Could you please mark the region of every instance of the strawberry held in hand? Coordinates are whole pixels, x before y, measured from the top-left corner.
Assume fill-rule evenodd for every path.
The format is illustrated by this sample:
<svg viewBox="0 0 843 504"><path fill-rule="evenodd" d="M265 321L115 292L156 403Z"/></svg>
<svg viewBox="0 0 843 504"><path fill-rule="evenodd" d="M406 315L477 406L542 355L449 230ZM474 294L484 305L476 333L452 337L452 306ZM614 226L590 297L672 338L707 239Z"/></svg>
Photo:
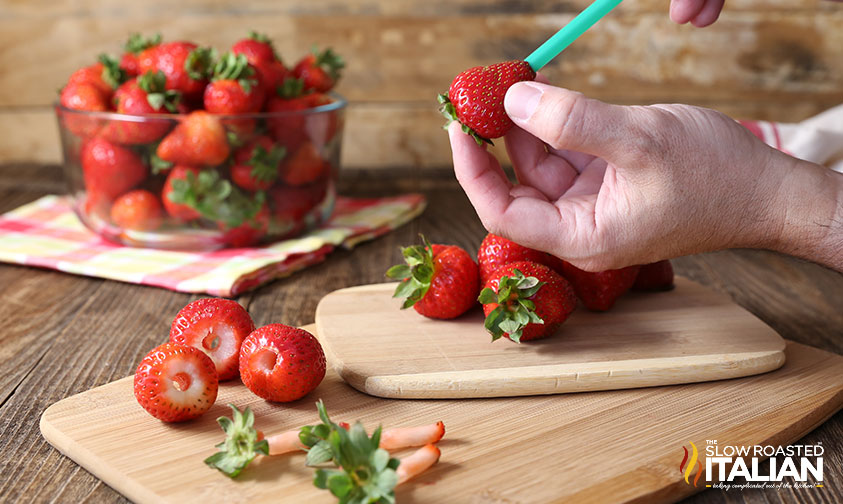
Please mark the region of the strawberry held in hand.
<svg viewBox="0 0 843 504"><path fill-rule="evenodd" d="M598 311L608 311L618 299L631 288L638 274L640 266L631 266L626 268L596 272L589 272L581 270L567 262L563 262L562 271L563 276L571 283L577 296L589 310Z"/></svg>
<svg viewBox="0 0 843 504"><path fill-rule="evenodd" d="M505 336L516 342L526 341L545 337L554 333L576 307L576 297L569 283L563 278L545 265L525 261L508 264L498 269L486 283L479 297L486 315L485 327L492 335L493 341Z"/></svg>
<svg viewBox="0 0 843 504"><path fill-rule="evenodd" d="M216 369L210 357L194 347L168 342L155 348L145 356L139 365L134 376L134 394L139 404L154 417L166 422L180 422L200 416L214 404L218 390L218 379Z"/></svg>
<svg viewBox="0 0 843 504"><path fill-rule="evenodd" d="M180 310L172 322L169 338L171 342L195 347L208 355L214 361L220 382L237 377L239 373L239 355L242 342L256 327L247 311L238 302L220 298L205 298L193 301Z"/></svg>
<svg viewBox="0 0 843 504"><path fill-rule="evenodd" d="M305 330L280 324L271 324L255 330L243 342L240 353L240 375L244 385L257 395L269 401L282 402L290 402L301 398L316 388L324 377L326 370L326 360L321 346L314 336Z"/></svg>
<svg viewBox="0 0 843 504"><path fill-rule="evenodd" d="M473 137L480 146L484 141L492 145L491 139L503 137L514 124L504 110L504 98L509 87L518 82L533 80L537 76L528 63L520 59L481 67L473 67L457 75L450 87L447 95L439 94L439 102L443 104L442 113L450 122L456 120L462 124L463 131Z"/></svg>
<svg viewBox="0 0 843 504"><path fill-rule="evenodd" d="M670 260L663 260L653 263L642 265L634 283L632 288L635 290L671 290L674 286L674 272Z"/></svg>
<svg viewBox="0 0 843 504"><path fill-rule="evenodd" d="M515 262L528 261L545 265L560 273L556 266L562 261L547 253L526 247L505 238L489 233L482 242L478 250L478 261L480 272L481 283L485 284L493 273L504 265Z"/></svg>
<svg viewBox="0 0 843 504"><path fill-rule="evenodd" d="M474 306L479 286L479 277L477 265L466 251L459 247L452 245L431 244L422 236L423 245L408 246L401 251L407 264L395 265L386 272L386 277L401 280L392 297L405 298L402 309L412 306L420 314L429 318L450 319L458 317Z"/></svg>

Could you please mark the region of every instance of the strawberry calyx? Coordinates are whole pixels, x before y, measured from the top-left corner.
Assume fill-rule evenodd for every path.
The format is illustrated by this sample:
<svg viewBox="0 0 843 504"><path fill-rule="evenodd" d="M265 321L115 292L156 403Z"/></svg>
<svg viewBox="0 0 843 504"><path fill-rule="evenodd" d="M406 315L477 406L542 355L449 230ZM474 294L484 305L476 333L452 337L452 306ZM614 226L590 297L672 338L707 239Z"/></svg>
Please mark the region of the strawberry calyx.
<svg viewBox="0 0 843 504"><path fill-rule="evenodd" d="M514 269L511 276L505 275L500 278L497 292L490 288L484 288L480 293L478 301L483 304L497 304L498 306L487 315L484 324L486 330L491 332L493 342L507 334L515 342L520 343L523 329L530 323L543 324L544 322L535 312L535 304L531 299L546 282L539 281L536 277L526 277L519 269Z"/></svg>
<svg viewBox="0 0 843 504"><path fill-rule="evenodd" d="M249 175L256 180L269 183L274 181L278 176L278 167L280 163L286 155L286 150L283 146L275 145L268 151L262 145L256 145L252 151L252 154L245 164L253 167Z"/></svg>
<svg viewBox="0 0 843 504"><path fill-rule="evenodd" d="M258 454L269 455L269 443L260 436L254 425L254 414L248 406L242 413L233 403L228 405L232 410L232 418L222 416L216 419L226 435L225 441L215 446L220 450L205 459L204 463L213 468L232 478L238 476L242 470L246 468Z"/></svg>
<svg viewBox="0 0 843 504"><path fill-rule="evenodd" d="M119 60L105 53L101 53L98 57L98 61L104 66L101 75L104 82L114 89L116 89L128 79L128 75L124 69L120 68L120 64Z"/></svg>
<svg viewBox="0 0 843 504"><path fill-rule="evenodd" d="M159 110L163 107L171 113L177 112L177 106L181 99L181 93L175 90L166 90L166 76L161 70L155 72L149 71L146 74L139 76L137 81L138 85L147 95L147 101L154 109Z"/></svg>
<svg viewBox="0 0 843 504"><path fill-rule="evenodd" d="M324 404L321 400L316 405L322 424L302 427L298 438L308 448L306 466L324 466L316 469L313 482L316 487L328 490L342 502L372 502L395 503L394 490L398 482L397 469L400 463L399 459L391 457L388 451L379 447L382 429L380 425L369 437L361 423L357 422L349 428L345 428L331 421L326 411Z"/></svg>
<svg viewBox="0 0 843 504"><path fill-rule="evenodd" d="M277 96L283 99L291 99L299 97L305 94L304 81L301 79L293 77L286 77L282 83L276 87L276 92Z"/></svg>
<svg viewBox="0 0 843 504"><path fill-rule="evenodd" d="M224 80L235 80L246 93L250 93L253 87L259 83L255 77L255 71L250 65L245 55L228 52L221 57L215 64L211 73L211 81Z"/></svg>
<svg viewBox="0 0 843 504"><path fill-rule="evenodd" d="M340 77L340 71L345 67L345 63L342 57L335 53L331 48L327 48L320 53L317 48L313 47L312 52L315 57L314 65L319 67L328 74L332 81L336 82Z"/></svg>
<svg viewBox="0 0 843 504"><path fill-rule="evenodd" d="M137 55L148 48L156 46L160 44L162 40L161 34L157 33L151 37L145 37L139 33L131 33L127 41L124 45L125 51Z"/></svg>
<svg viewBox="0 0 843 504"><path fill-rule="evenodd" d="M203 80L207 78L210 71L217 56L216 50L208 47L199 47L192 50L188 55L184 63L184 69L190 78L196 80Z"/></svg>
<svg viewBox="0 0 843 504"><path fill-rule="evenodd" d="M443 128L443 129L447 129L451 122L456 121L460 123L462 131L470 136L481 146L485 143L491 145L495 144L489 139L481 136L471 128L460 121L457 115L455 106L453 104L446 93L440 93L437 97L438 102L443 105L441 106L440 111L447 121Z"/></svg>
<svg viewBox="0 0 843 504"><path fill-rule="evenodd" d="M265 202L266 196L264 192L258 191L252 196L247 196L213 170L203 170L197 176L192 172L187 172L184 179L176 179L172 181L172 190L167 196L173 203L182 204L194 209L202 216L213 221L223 223L228 228L235 228L245 223L252 224L254 228L259 228L259 224L254 221Z"/></svg>
<svg viewBox="0 0 843 504"><path fill-rule="evenodd" d="M422 245L416 245L403 248L402 253L406 264L394 265L387 270L386 274L387 278L401 280L393 293L393 298L406 298L401 309L405 309L411 307L423 298L429 289L434 273L433 252L431 244L421 234Z"/></svg>

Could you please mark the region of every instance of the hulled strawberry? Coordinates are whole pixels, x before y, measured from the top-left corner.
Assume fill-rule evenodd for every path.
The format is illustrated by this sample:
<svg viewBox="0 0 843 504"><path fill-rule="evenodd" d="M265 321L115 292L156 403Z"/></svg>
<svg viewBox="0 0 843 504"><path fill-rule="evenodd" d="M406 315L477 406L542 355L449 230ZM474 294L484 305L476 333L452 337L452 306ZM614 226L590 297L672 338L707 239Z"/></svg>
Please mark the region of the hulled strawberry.
<svg viewBox="0 0 843 504"><path fill-rule="evenodd" d="M460 316L474 306L480 285L477 265L469 254L461 248L453 245L431 244L422 237L423 244L407 247L402 250L406 264L393 266L385 274L390 278L400 280L393 297L404 298L403 309L413 306L417 312L429 318L450 319Z"/></svg>
<svg viewBox="0 0 843 504"><path fill-rule="evenodd" d="M259 136L255 140L236 151L234 157L234 164L231 168L231 180L240 187L250 191L265 190L272 186L278 178L281 162L286 153L286 149L278 145L270 138L266 136Z"/></svg>
<svg viewBox="0 0 843 504"><path fill-rule="evenodd" d="M140 70L138 57L143 51L161 44L161 37L160 33L148 38L143 36L139 33L132 33L127 41L124 45L124 52L119 63L119 67L126 72L127 76L134 77L141 74Z"/></svg>
<svg viewBox="0 0 843 504"><path fill-rule="evenodd" d="M292 71L294 77L302 81L305 89L323 93L330 91L336 84L340 77L340 72L345 66L343 59L330 48L328 48L321 52L315 49L309 54L302 58L295 66Z"/></svg>
<svg viewBox="0 0 843 504"><path fill-rule="evenodd" d="M184 194L184 185L189 185L188 177L190 173L196 179L201 171L198 167L186 165L175 165L170 170L165 181L161 197L164 207L169 215L174 219L181 222L188 222L199 218L201 215L196 209L182 202L187 200Z"/></svg>
<svg viewBox="0 0 843 504"><path fill-rule="evenodd" d="M509 87L518 82L535 79L536 74L527 62L520 60L515 60L486 66L471 68L459 74L451 84L447 95L439 94L439 102L443 104L442 112L449 121L458 120L462 125L463 131L473 137L481 146L483 142L492 143L491 139L503 137L514 124L504 110L504 98Z"/></svg>
<svg viewBox="0 0 843 504"><path fill-rule="evenodd" d="M131 189L143 181L147 176L148 170L138 155L132 151L101 138L93 138L84 143L81 153L81 161L85 186L89 194L98 194L110 201Z"/></svg>
<svg viewBox="0 0 843 504"><path fill-rule="evenodd" d="M321 346L314 336L305 330L279 324L271 324L254 330L243 342L240 354L240 375L244 385L257 395L269 401L288 402L300 399L313 390L321 383L326 371L326 360Z"/></svg>
<svg viewBox="0 0 843 504"><path fill-rule="evenodd" d="M189 100L201 99L202 93L207 82L207 75L213 59L213 51L208 48L200 48L195 43L181 41L158 44L145 50L138 57L138 66L139 74L161 71L166 76L166 89L179 91Z"/></svg>
<svg viewBox="0 0 843 504"><path fill-rule="evenodd" d="M489 233L483 240L480 245L477 256L480 272L481 283L485 284L488 279L496 270L505 265L513 262L528 261L543 264L560 273L562 272L556 267L561 261L547 253L526 247L500 236Z"/></svg>
<svg viewBox="0 0 843 504"><path fill-rule="evenodd" d="M308 184L317 180L328 170L329 166L328 162L323 159L319 151L313 143L309 142L305 142L290 156L286 158L281 168L281 178L287 184L293 186L299 186Z"/></svg>
<svg viewBox="0 0 843 504"><path fill-rule="evenodd" d="M516 342L532 340L552 335L576 308L576 297L570 284L565 279L545 265L526 261L506 264L491 275L478 299L482 304L486 315L485 328L491 333L493 341L505 336Z"/></svg>
<svg viewBox="0 0 843 504"><path fill-rule="evenodd" d="M139 365L134 376L134 394L139 404L154 417L165 422L178 422L192 419L201 415L214 404L218 391L218 377L213 361L204 353L194 347L167 342L155 348L145 356Z"/></svg>
<svg viewBox="0 0 843 504"><path fill-rule="evenodd" d="M231 48L231 53L244 55L250 64L256 69L263 88L269 92L282 83L287 73L286 69L278 55L271 40L264 34L250 31L249 36L236 42Z"/></svg>
<svg viewBox="0 0 843 504"><path fill-rule="evenodd" d="M142 115L174 113L179 111L178 107L181 96L179 92L165 89L166 78L161 71L154 73L150 72L128 81L119 87L114 96L117 113L132 115ZM134 145L154 142L164 136L171 127L171 121L165 118L148 118L141 122L124 120L112 120L107 123L102 132L103 137L118 143Z"/></svg>
<svg viewBox="0 0 843 504"><path fill-rule="evenodd" d="M161 225L162 219L162 211L161 204L154 194L147 190L139 189L124 194L116 199L111 207L110 216L113 223L123 229L139 231L153 231Z"/></svg>
<svg viewBox="0 0 843 504"><path fill-rule="evenodd" d="M641 266L632 288L636 290L671 290L674 286L674 272L670 260L663 260L654 263L646 264Z"/></svg>
<svg viewBox="0 0 843 504"><path fill-rule="evenodd" d="M563 262L562 274L572 285L577 296L589 310L598 311L608 311L618 299L632 287L639 272L640 266L631 266L626 268L596 272L587 272L579 269L567 262Z"/></svg>
<svg viewBox="0 0 843 504"><path fill-rule="evenodd" d="M157 148L157 154L162 160L180 164L193 165L219 165L227 159L230 152L225 129L219 119L210 113L203 111L194 111L185 117L161 142Z"/></svg>
<svg viewBox="0 0 843 504"><path fill-rule="evenodd" d="M264 91L257 78L255 69L248 62L245 56L228 52L220 58L214 65L210 83L206 87L204 93L204 106L207 111L216 114L231 115L256 112L262 108L264 97Z"/></svg>
<svg viewBox="0 0 843 504"><path fill-rule="evenodd" d="M204 352L213 360L220 381L232 379L239 375L239 352L243 341L256 327L247 311L238 302L220 298L204 298L193 301L180 310L172 322L169 337L171 342L194 347Z"/></svg>

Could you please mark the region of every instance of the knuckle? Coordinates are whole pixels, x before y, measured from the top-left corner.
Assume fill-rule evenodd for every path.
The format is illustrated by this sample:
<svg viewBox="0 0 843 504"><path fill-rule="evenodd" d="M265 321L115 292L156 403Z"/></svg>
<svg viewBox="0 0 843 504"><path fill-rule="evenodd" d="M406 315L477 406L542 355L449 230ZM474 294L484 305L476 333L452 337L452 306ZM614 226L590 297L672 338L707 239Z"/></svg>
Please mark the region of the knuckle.
<svg viewBox="0 0 843 504"><path fill-rule="evenodd" d="M584 133L591 101L579 92L567 92L554 102L553 106L548 109L552 121L548 126L553 129L548 132L546 140L548 144L557 149L576 147L577 141Z"/></svg>

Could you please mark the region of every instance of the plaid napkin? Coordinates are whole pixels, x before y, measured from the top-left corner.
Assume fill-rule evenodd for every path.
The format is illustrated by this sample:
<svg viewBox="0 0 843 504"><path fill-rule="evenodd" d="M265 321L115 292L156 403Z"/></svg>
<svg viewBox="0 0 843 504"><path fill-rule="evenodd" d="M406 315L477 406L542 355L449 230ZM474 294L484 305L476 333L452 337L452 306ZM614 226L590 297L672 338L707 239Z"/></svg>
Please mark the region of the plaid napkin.
<svg viewBox="0 0 843 504"><path fill-rule="evenodd" d="M788 124L759 121L738 121L760 139L772 147L798 158L824 165L838 172L843 172L843 105L839 105L799 123Z"/></svg>
<svg viewBox="0 0 843 504"><path fill-rule="evenodd" d="M0 261L48 268L76 274L160 287L183 292L206 293L216 296L234 296L323 260L336 247L352 248L359 243L382 235L408 222L423 212L426 204L424 197L415 193L401 196L375 199L337 198L335 210L330 220L320 228L300 237L257 248L226 249L212 252L185 252L128 247L106 241L83 226L72 210L69 198L51 195L47 196L0 216Z"/></svg>

